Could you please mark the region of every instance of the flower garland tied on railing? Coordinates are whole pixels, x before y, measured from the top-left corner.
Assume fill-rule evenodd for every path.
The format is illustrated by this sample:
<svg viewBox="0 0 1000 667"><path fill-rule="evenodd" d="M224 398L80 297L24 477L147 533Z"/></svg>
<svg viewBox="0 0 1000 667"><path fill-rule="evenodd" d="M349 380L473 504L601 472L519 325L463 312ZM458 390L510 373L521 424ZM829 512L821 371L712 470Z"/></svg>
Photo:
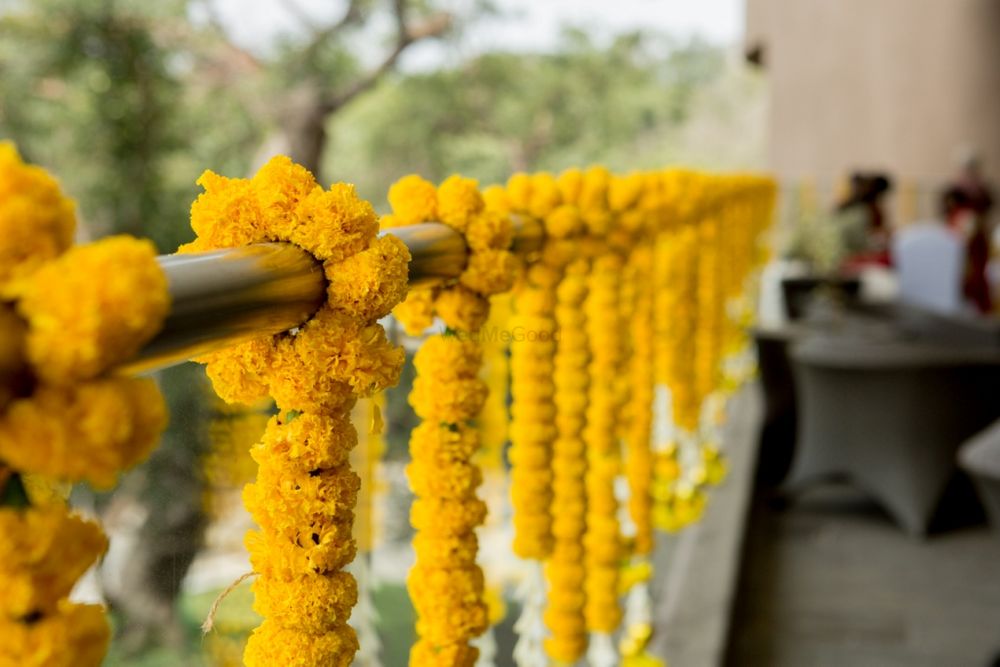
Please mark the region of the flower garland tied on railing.
<svg viewBox="0 0 1000 667"><path fill-rule="evenodd" d="M228 401L252 403L270 395L280 409L251 453L258 466L257 480L244 488L244 501L259 527L245 536L254 572L254 608L266 619L250 636L244 655L246 665L350 665L358 648L355 632L347 622L358 595L356 580L344 570L358 551L352 530L360 479L349 464L349 454L357 443L357 433L350 421L350 411L359 396L368 396L395 383L404 358L402 350L391 346L377 321L405 297L409 252L395 236L377 237L378 220L370 204L357 198L351 185L335 185L324 191L306 170L279 156L268 163L251 179L228 179L207 171L198 182L206 189L192 207L191 223L199 237L181 250L188 252L274 241L293 242L322 262L328 285L326 303L296 331L252 340L203 357L218 395Z"/></svg>
<svg viewBox="0 0 1000 667"><path fill-rule="evenodd" d="M111 633L101 605L71 603L68 597L77 579L106 551L108 541L98 525L70 510L58 488L63 484L85 481L102 490L113 486L120 471L145 459L166 423L165 405L153 381L110 375L108 371L134 354L159 328L169 307L166 281L150 243L122 236L74 247L75 205L62 195L56 182L41 169L23 164L12 145L0 142L0 638L0 665L7 667L95 667L102 662Z"/></svg>
<svg viewBox="0 0 1000 667"><path fill-rule="evenodd" d="M486 401L487 385L479 377L483 350L478 338L489 314L489 296L509 290L515 278L516 260L508 249L512 241L512 224L505 212L488 209L475 181L454 176L436 186L416 176L407 176L393 185L388 194L393 213L381 219L384 228L429 221L443 222L463 236L470 252L466 268L456 282L417 296L396 312L410 331L421 331L436 313L448 328L426 339L414 358L417 375L409 401L422 422L410 435L411 462L406 471L416 498L411 509L411 521L417 532L413 544L417 560L406 581L417 615L418 640L410 653L410 666L474 666L480 652L469 642L487 630L488 608L484 598L484 574L476 561L478 542L475 529L485 521L486 505L476 494L483 474L473 459L481 443L474 422Z"/></svg>
<svg viewBox="0 0 1000 667"><path fill-rule="evenodd" d="M411 510L416 561L406 583L418 617L411 666L460 667L475 665L479 651L471 644L490 624L476 533L488 511L479 497L481 442L487 440L495 468L504 436L481 430L506 421L506 364L502 346L491 352L491 366L505 375L483 379L482 331L494 295L511 294L512 316L490 321L511 331L510 495L514 528L511 552L530 562L515 658L521 667L576 664L585 654L593 667L660 664L650 651L654 526L673 532L699 518L710 486L726 472L718 434L727 396L750 375L745 330L752 302L746 294L764 257L760 241L772 215L774 184L759 176L718 176L673 170L614 175L600 167L516 176L483 192L472 179L453 175L438 186L413 175L399 180L388 193L391 214L381 217L346 184L321 188L308 171L279 156L247 180L204 173L190 219L197 238L180 252L195 252L267 242L293 243L321 262L327 282L326 303L295 330L247 341L203 356L215 389L225 401L253 404L270 397L278 410L250 452L259 469L242 496L258 526L245 537L254 573L254 607L265 619L247 642L243 659L248 666L350 665L360 647L349 620L359 587L346 569L357 553L353 524L361 480L349 462L358 437L349 417L356 401L396 384L404 358L377 322L391 311L413 336L441 321L445 328L420 344L410 402L423 422L411 432L408 477L416 498ZM101 607L68 602L71 587L108 546L97 525L70 511L56 486L84 480L103 489L149 452L165 422L163 402L152 381L111 374L159 330L169 307L166 281L149 243L121 237L72 248L74 208L44 171L23 165L11 146L0 143L0 629L0 666L100 665L110 635ZM408 291L409 250L391 229L431 221L445 224L462 236L469 254L462 275L442 284ZM542 226L545 241L531 255L514 255L517 215ZM489 387L496 394L485 420L480 417ZM617 650L610 639L625 624Z"/></svg>

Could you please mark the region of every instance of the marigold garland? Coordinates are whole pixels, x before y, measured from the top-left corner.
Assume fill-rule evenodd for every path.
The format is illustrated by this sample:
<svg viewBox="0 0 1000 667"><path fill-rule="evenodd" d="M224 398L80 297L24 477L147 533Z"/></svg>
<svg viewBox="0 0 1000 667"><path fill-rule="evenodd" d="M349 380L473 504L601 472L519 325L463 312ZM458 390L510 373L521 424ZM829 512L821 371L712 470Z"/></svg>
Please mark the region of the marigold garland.
<svg viewBox="0 0 1000 667"><path fill-rule="evenodd" d="M511 338L506 328L511 314L511 302L510 293L496 295L491 301L490 315L481 338L484 353L483 377L489 389L486 402L478 420L481 444L478 460L483 469L492 471L499 476L505 475L503 455L509 435L508 390L510 371L509 354Z"/></svg>
<svg viewBox="0 0 1000 667"><path fill-rule="evenodd" d="M651 443L653 391L653 292L649 274L652 268L652 249L647 245L638 245L633 251L628 264L628 281L632 283L635 291L630 324L632 346L627 377L629 390L626 418L627 423L625 469L629 489L628 506L630 517L635 529L634 553L640 556L649 556L654 546L651 493L653 466Z"/></svg>
<svg viewBox="0 0 1000 667"><path fill-rule="evenodd" d="M358 648L355 632L346 622L357 599L357 582L343 569L357 553L352 527L360 479L351 468L348 457L358 438L349 416L356 399L395 384L402 362L402 351L393 347L376 321L405 297L408 251L395 236L376 237L378 222L371 205L357 198L351 185L336 184L323 191L308 171L284 157L273 158L251 179L229 179L207 172L198 180L205 190L192 207L191 224L199 237L182 250L195 251L267 241L286 241L300 246L322 262L328 283L327 303L297 331L254 340L204 357L218 395L231 402L251 402L270 394L280 409L251 453L258 466L257 480L244 489L243 499L260 528L247 534L246 543L256 574L254 608L266 618L249 639L243 656L247 665L350 665Z"/></svg>
<svg viewBox="0 0 1000 667"><path fill-rule="evenodd" d="M452 175L437 188L415 176L407 176L393 185L388 194L393 213L381 219L383 227L437 220L461 233L471 251L467 265L457 282L414 299L395 312L410 332L420 332L437 313L449 330L426 339L414 358L417 374L409 401L423 422L410 434L411 462L406 471L416 497L411 510L411 522L418 532L413 542L417 560L406 581L417 615L418 640L410 653L410 665L470 666L476 663L479 651L468 643L487 629L488 612L484 597L484 575L476 560L478 543L474 530L485 520L486 506L476 495L483 476L473 459L479 448L479 434L472 422L479 414L487 397L487 386L479 377L483 353L478 339L489 314L489 295L510 290L517 263L508 248L512 239L511 222L504 212L487 207L475 181Z"/></svg>
<svg viewBox="0 0 1000 667"><path fill-rule="evenodd" d="M585 480L587 491L587 524L584 542L587 577L585 584L586 599L585 616L588 628L593 632L611 634L618 628L622 614L618 598L619 567L624 554L617 514L618 505L614 487L621 465L616 419L621 406L620 395L615 389L615 380L619 371L621 347L620 330L617 324L618 312L619 281L623 261L615 254L608 254L594 259L585 304L588 338L591 351L589 397L584 434L587 450L588 465Z"/></svg>
<svg viewBox="0 0 1000 667"><path fill-rule="evenodd" d="M521 558L539 560L547 558L552 548L552 442L555 437L554 371L553 358L556 348L555 294L562 268L551 252L543 252L542 259L527 271L514 292L514 312L510 322L513 339L511 345L511 390L512 398L510 434L511 446L509 451L514 532L513 552ZM562 203L555 178L549 174L542 173L524 178L516 174L507 185L513 212L544 219Z"/></svg>
<svg viewBox="0 0 1000 667"><path fill-rule="evenodd" d="M614 660L609 636L621 622L620 594L647 585L653 520L671 530L697 519L705 503L704 485L720 479L725 461L714 443L726 393L744 376L726 364L745 348L746 286L763 255L754 248L770 218L775 186L765 178L711 176L678 170L617 176L600 167L549 174L515 174L504 187L480 191L475 181L454 175L438 187L413 175L392 186L384 228L436 219L461 234L470 251L466 268L454 282L406 295L408 251L394 235L377 236L379 220L349 185L318 186L309 172L279 156L250 179L230 179L206 172L198 182L206 189L192 207L192 226L199 236L184 252L272 241L295 243L324 263L328 300L310 320L294 331L252 340L203 358L220 397L247 403L270 395L280 408L251 452L259 473L242 495L260 528L245 538L256 574L254 608L267 618L246 644L245 663L252 665L350 665L359 643L347 620L358 598L357 582L344 569L358 550L352 530L360 480L349 464L358 437L349 417L356 400L396 383L403 357L375 321L393 309L412 334L442 318L448 330L425 341L415 359L418 374L410 400L423 423L411 433L410 483L417 497L411 512L417 561L407 581L419 619L410 665L473 665L478 651L468 643L489 624L475 530L484 522L487 507L478 497L480 435L475 424L487 396L479 338L490 311L489 296L509 291L522 268L512 252L512 213L543 221L547 241L514 290L511 451L516 554L547 562L546 650L553 659L570 664L582 655L593 632L596 664ZM166 421L162 401L151 382L107 375L157 332L168 308L166 283L150 244L122 237L72 249L73 207L43 171L22 164L10 144L0 144L0 261L0 486L28 506L0 508L0 665L97 665L109 637L101 609L65 600L74 581L107 546L98 527L68 512L58 494L24 493L21 474L111 486L120 470L145 457ZM670 387L675 438L653 456L650 443L653 381ZM635 530L632 566L619 572L628 550L618 523L615 483L621 471L620 438L627 444L628 511ZM645 649L653 629L632 617L621 657L625 664L655 664ZM16 233L30 220L31 239ZM63 542L76 546L69 559Z"/></svg>
<svg viewBox="0 0 1000 667"><path fill-rule="evenodd" d="M168 306L167 284L150 243L119 236L71 248L75 221L73 204L42 169L23 164L11 144L0 144L0 393L0 571L0 665L24 667L97 666L102 662L111 633L101 606L70 603L67 598L78 577L107 549L107 541L99 526L71 512L57 489L84 479L99 487L111 487L121 470L146 457L166 423L163 400L153 382L105 375L115 365L132 355L160 329Z"/></svg>
<svg viewBox="0 0 1000 667"><path fill-rule="evenodd" d="M4 232L0 239L0 298L9 298L12 285L60 255L72 245L76 224L74 203L62 194L56 181L40 167L23 164L12 142L0 142L0 228Z"/></svg>
<svg viewBox="0 0 1000 667"><path fill-rule="evenodd" d="M569 265L557 289L556 322L560 335L554 362L554 375L557 436L553 442L553 509L552 531L554 542L551 558L545 563L549 590L544 620L552 635L545 643L546 651L552 659L565 664L573 664L585 653L587 646L587 628L584 616L586 571L582 541L586 530L587 492L585 484L587 460L583 438L590 379L587 371L590 360L585 311L581 307L587 297L589 260L579 259Z"/></svg>

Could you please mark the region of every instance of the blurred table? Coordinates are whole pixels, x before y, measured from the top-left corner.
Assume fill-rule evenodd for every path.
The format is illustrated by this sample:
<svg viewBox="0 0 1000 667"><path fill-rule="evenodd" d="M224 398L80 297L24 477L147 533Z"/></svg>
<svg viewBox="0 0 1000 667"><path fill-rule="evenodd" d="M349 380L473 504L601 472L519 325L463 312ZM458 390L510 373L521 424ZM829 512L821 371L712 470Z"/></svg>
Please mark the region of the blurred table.
<svg viewBox="0 0 1000 667"><path fill-rule="evenodd" d="M1000 337L992 335L996 324L926 315L907 309L891 309L874 315L848 311L826 312L779 329L760 329L755 331L765 403L757 481L773 486L787 476L783 489L804 493L814 480L844 478L874 497L910 535L925 535L945 493L958 472L956 457L959 445L1000 417Z"/></svg>

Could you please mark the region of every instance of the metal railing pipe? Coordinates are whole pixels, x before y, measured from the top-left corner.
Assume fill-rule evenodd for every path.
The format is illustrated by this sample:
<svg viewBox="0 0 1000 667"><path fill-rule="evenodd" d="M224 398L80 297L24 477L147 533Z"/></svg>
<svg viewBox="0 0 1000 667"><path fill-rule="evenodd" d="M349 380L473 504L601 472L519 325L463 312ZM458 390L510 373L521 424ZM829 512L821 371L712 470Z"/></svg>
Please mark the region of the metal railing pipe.
<svg viewBox="0 0 1000 667"><path fill-rule="evenodd" d="M326 284L321 264L305 251L289 243L265 243L208 252L159 256L158 260L167 277L171 299L171 307L163 328L135 357L120 368L122 372L133 374L170 366L213 350L252 338L293 329L307 320L325 300ZM429 222L385 231L400 238L410 251L409 280L411 286L433 285L457 278L466 266L468 251L462 236L443 223ZM514 251L524 255L539 250L544 240L541 224L529 218L515 218Z"/></svg>

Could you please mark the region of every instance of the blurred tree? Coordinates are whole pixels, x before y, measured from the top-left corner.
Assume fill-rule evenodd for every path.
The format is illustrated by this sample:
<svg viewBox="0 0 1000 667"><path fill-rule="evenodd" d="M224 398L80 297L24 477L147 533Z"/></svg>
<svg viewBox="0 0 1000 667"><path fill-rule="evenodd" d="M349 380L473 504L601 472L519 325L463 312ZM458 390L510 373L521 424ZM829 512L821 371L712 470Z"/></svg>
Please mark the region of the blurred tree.
<svg viewBox="0 0 1000 667"><path fill-rule="evenodd" d="M552 170L598 162L619 170L658 166L691 154L680 135L694 124L695 117L719 112L705 109L701 101L711 87L722 84L727 90L711 104L727 114L736 105L754 106L762 97L740 71L736 77L723 49L696 39L682 43L663 35L639 33L622 35L603 46L580 30L567 30L558 49L550 53L487 53L447 70L396 76L334 120L332 127L338 158L327 166L335 176L360 183L361 195L382 203L389 183L406 173L416 172L432 179L442 179L455 170L478 178L485 183L503 182L513 170ZM723 167L731 151L723 147L717 155L701 150L701 162ZM723 142L741 142L736 132L723 133ZM716 134L734 119L728 117L711 129Z"/></svg>
<svg viewBox="0 0 1000 667"><path fill-rule="evenodd" d="M29 157L49 167L70 187L91 230L100 235L120 232L151 236L161 248L175 246L178 217L183 218L185 204L164 173L170 154L182 148L183 129L175 113L181 86L167 65L170 54L156 43L148 27L153 17L128 11L111 2L39 0L33 3L17 3L0 17L0 67L0 131L13 137ZM177 11L178 2L165 2L158 12Z"/></svg>
<svg viewBox="0 0 1000 667"><path fill-rule="evenodd" d="M211 411L208 397L211 390L202 367L191 362L162 371L159 382L167 399L172 425L165 433L161 445L144 465L127 474L110 500L108 512L137 515L142 521L124 522L122 538L130 545L119 558L102 568L103 589L110 605L123 618L118 633L120 642L119 651L127 655L139 653L151 645L162 644L183 650L188 640L175 603L185 576L202 544L206 520L203 504L206 492L201 462L209 444L206 423Z"/></svg>
<svg viewBox="0 0 1000 667"><path fill-rule="evenodd" d="M326 122L346 105L373 87L414 43L445 34L451 26L451 17L427 0L344 0L343 16L328 25L319 25L291 0L281 3L302 20L301 31L279 38L273 48L250 52L231 39L211 0L169 0L153 3L136 0L14 0L0 4L0 136L13 136L27 157L53 170L77 200L91 234L128 233L150 236L165 253L191 238L185 211L198 191L194 182L205 167L226 173L244 173L276 153L286 153L320 177L321 159L327 145ZM391 22L391 43L376 62L366 65L359 56L358 42L379 43L379 25Z"/></svg>
<svg viewBox="0 0 1000 667"><path fill-rule="evenodd" d="M331 117L356 98L374 87L396 64L403 53L417 42L446 34L452 24L452 16L446 12L435 10L433 1L392 0L388 4L388 16L393 26L391 43L375 64L364 66L357 54L360 50L353 38L369 39L379 16L378 3L373 0L348 0L340 18L324 25L318 23L292 0L285 0L283 4L302 23L307 39L282 39L273 58L258 61L261 70L267 74L266 85L270 103L263 111L271 130L256 155L254 163L261 164L274 154L285 154L306 167L322 182L322 158L328 142L327 125ZM225 34L224 26L216 14L211 0L201 3L219 34Z"/></svg>

